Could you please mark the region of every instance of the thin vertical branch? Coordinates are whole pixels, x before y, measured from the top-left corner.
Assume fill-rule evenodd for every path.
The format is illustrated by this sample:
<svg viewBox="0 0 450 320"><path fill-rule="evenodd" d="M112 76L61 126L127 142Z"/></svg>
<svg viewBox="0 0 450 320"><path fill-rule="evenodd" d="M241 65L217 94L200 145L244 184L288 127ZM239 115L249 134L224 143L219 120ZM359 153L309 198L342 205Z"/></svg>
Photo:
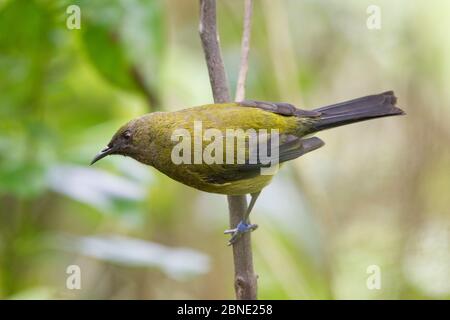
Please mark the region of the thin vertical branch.
<svg viewBox="0 0 450 320"><path fill-rule="evenodd" d="M251 233L249 232L242 235L233 245L233 252L235 275L235 280L234 285L237 300L257 300L257 277L254 271L251 241ZM241 220L242 220L247 209L247 202L245 196L228 196L228 203L230 215L230 227L234 229Z"/></svg>
<svg viewBox="0 0 450 320"><path fill-rule="evenodd" d="M238 78L235 99L237 101L242 101L245 97L245 86L247 77L248 69L248 60L250 48L251 23L252 11L252 0L245 0L245 4L243 32L241 47L241 61Z"/></svg>
<svg viewBox="0 0 450 320"><path fill-rule="evenodd" d="M206 61L214 100L217 103L231 102L224 64L222 59L216 22L216 4L215 0L200 0L200 15L199 32Z"/></svg>
<svg viewBox="0 0 450 320"><path fill-rule="evenodd" d="M231 101L224 64L221 55L216 19L216 4L215 0L200 0L200 16L199 31L203 49L208 69L214 100L216 103L229 102ZM250 233L245 233L238 241L233 244L233 253L235 273L235 290L237 299L256 299L257 295L257 285L256 276L253 269L251 241ZM230 216L230 227L234 228L243 218L247 209L246 196L228 196L228 201ZM244 41L249 48L250 20L248 23L244 23L244 30L248 27L248 31L244 31ZM247 70L239 72L244 74L241 81L242 85L242 89L238 89L240 95L244 96L244 86ZM242 58L241 65L248 65L248 47ZM251 9L251 5L246 4L245 20L252 15L247 11L247 7Z"/></svg>
<svg viewBox="0 0 450 320"><path fill-rule="evenodd" d="M257 299L257 277L254 272L252 256L251 237L250 233L246 233L242 238L238 243L233 246L234 259L235 263L235 287L237 299ZM252 10L252 0L245 0L243 31L241 47L241 59L235 98L236 101L242 101L245 97L245 87L248 70L248 63L250 47L251 24ZM235 226L243 219L243 215L246 211L247 205L245 196L229 196L228 200L230 212L235 211L241 213L238 215L230 215L230 225Z"/></svg>

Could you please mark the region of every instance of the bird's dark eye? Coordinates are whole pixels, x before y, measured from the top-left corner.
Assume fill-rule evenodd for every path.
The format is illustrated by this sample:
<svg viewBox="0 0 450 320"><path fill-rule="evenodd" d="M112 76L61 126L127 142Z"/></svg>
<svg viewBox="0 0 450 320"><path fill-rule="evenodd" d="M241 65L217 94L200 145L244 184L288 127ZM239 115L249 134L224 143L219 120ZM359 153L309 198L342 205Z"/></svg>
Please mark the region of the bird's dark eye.
<svg viewBox="0 0 450 320"><path fill-rule="evenodd" d="M123 137L127 140L131 138L131 132L129 131L125 131L123 135Z"/></svg>

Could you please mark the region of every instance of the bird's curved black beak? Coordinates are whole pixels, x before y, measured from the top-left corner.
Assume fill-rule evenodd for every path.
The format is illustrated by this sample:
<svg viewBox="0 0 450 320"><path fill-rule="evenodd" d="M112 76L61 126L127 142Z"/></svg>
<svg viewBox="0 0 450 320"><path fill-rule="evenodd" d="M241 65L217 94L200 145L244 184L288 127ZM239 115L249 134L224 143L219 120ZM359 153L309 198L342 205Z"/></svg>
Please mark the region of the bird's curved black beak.
<svg viewBox="0 0 450 320"><path fill-rule="evenodd" d="M103 158L113 153L114 152L114 148L111 146L107 146L107 147L100 151L94 158L91 162L90 165L91 165Z"/></svg>

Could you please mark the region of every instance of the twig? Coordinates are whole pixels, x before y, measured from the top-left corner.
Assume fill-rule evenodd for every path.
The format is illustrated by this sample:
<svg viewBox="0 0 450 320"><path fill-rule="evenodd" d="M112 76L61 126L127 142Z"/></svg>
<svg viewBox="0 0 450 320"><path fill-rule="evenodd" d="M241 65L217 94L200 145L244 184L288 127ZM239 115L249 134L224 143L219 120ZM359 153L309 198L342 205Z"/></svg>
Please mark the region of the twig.
<svg viewBox="0 0 450 320"><path fill-rule="evenodd" d="M245 85L247 76L248 68L248 60L250 48L251 21L252 13L252 0L245 0L245 4L243 33L241 47L241 61L238 78L235 97L235 101L242 101L245 97Z"/></svg>
<svg viewBox="0 0 450 320"><path fill-rule="evenodd" d="M249 232L242 235L239 240L233 244L233 252L235 275L235 281L234 285L237 300L257 300L257 277L255 273L254 274L251 240L251 233ZM246 196L228 196L228 203L230 215L230 228L235 228L237 225L243 218L247 208Z"/></svg>
<svg viewBox="0 0 450 320"><path fill-rule="evenodd" d="M217 30L216 17L216 4L215 0L200 0L200 16L199 31L207 65L214 99L215 103L231 102L224 65L221 54ZM257 285L256 276L253 270L252 250L250 233L246 233L238 241L233 244L233 253L235 273L235 290L237 299L256 299L257 295ZM228 201L230 216L230 228L234 228L243 218L247 208L247 204L245 196L228 196ZM248 52L246 48L246 55L242 57L241 65L247 64ZM249 38L249 31L244 31L244 37ZM251 16L247 11L245 14L246 19ZM247 24L250 29L250 22L244 24L244 28ZM242 97L244 94L244 89L242 89ZM251 6L246 5L246 9ZM243 80L245 83L245 74ZM242 71L240 73L247 73Z"/></svg>
<svg viewBox="0 0 450 320"><path fill-rule="evenodd" d="M217 103L231 102L230 95L227 82L227 78L221 53L216 23L216 4L215 0L200 0L200 15L199 32L208 69L214 100Z"/></svg>

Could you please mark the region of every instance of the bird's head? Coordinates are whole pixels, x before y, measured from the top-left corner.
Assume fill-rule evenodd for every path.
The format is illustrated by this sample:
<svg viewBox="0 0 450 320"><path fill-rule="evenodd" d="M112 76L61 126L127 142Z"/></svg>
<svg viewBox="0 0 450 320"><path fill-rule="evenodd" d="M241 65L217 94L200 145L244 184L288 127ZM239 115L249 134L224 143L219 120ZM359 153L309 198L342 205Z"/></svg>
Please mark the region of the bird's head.
<svg viewBox="0 0 450 320"><path fill-rule="evenodd" d="M110 141L105 148L98 153L91 162L91 165L103 158L109 155L114 155L133 156L136 152L138 148L138 141L137 137L139 130L139 120L132 120L120 128L113 136Z"/></svg>

